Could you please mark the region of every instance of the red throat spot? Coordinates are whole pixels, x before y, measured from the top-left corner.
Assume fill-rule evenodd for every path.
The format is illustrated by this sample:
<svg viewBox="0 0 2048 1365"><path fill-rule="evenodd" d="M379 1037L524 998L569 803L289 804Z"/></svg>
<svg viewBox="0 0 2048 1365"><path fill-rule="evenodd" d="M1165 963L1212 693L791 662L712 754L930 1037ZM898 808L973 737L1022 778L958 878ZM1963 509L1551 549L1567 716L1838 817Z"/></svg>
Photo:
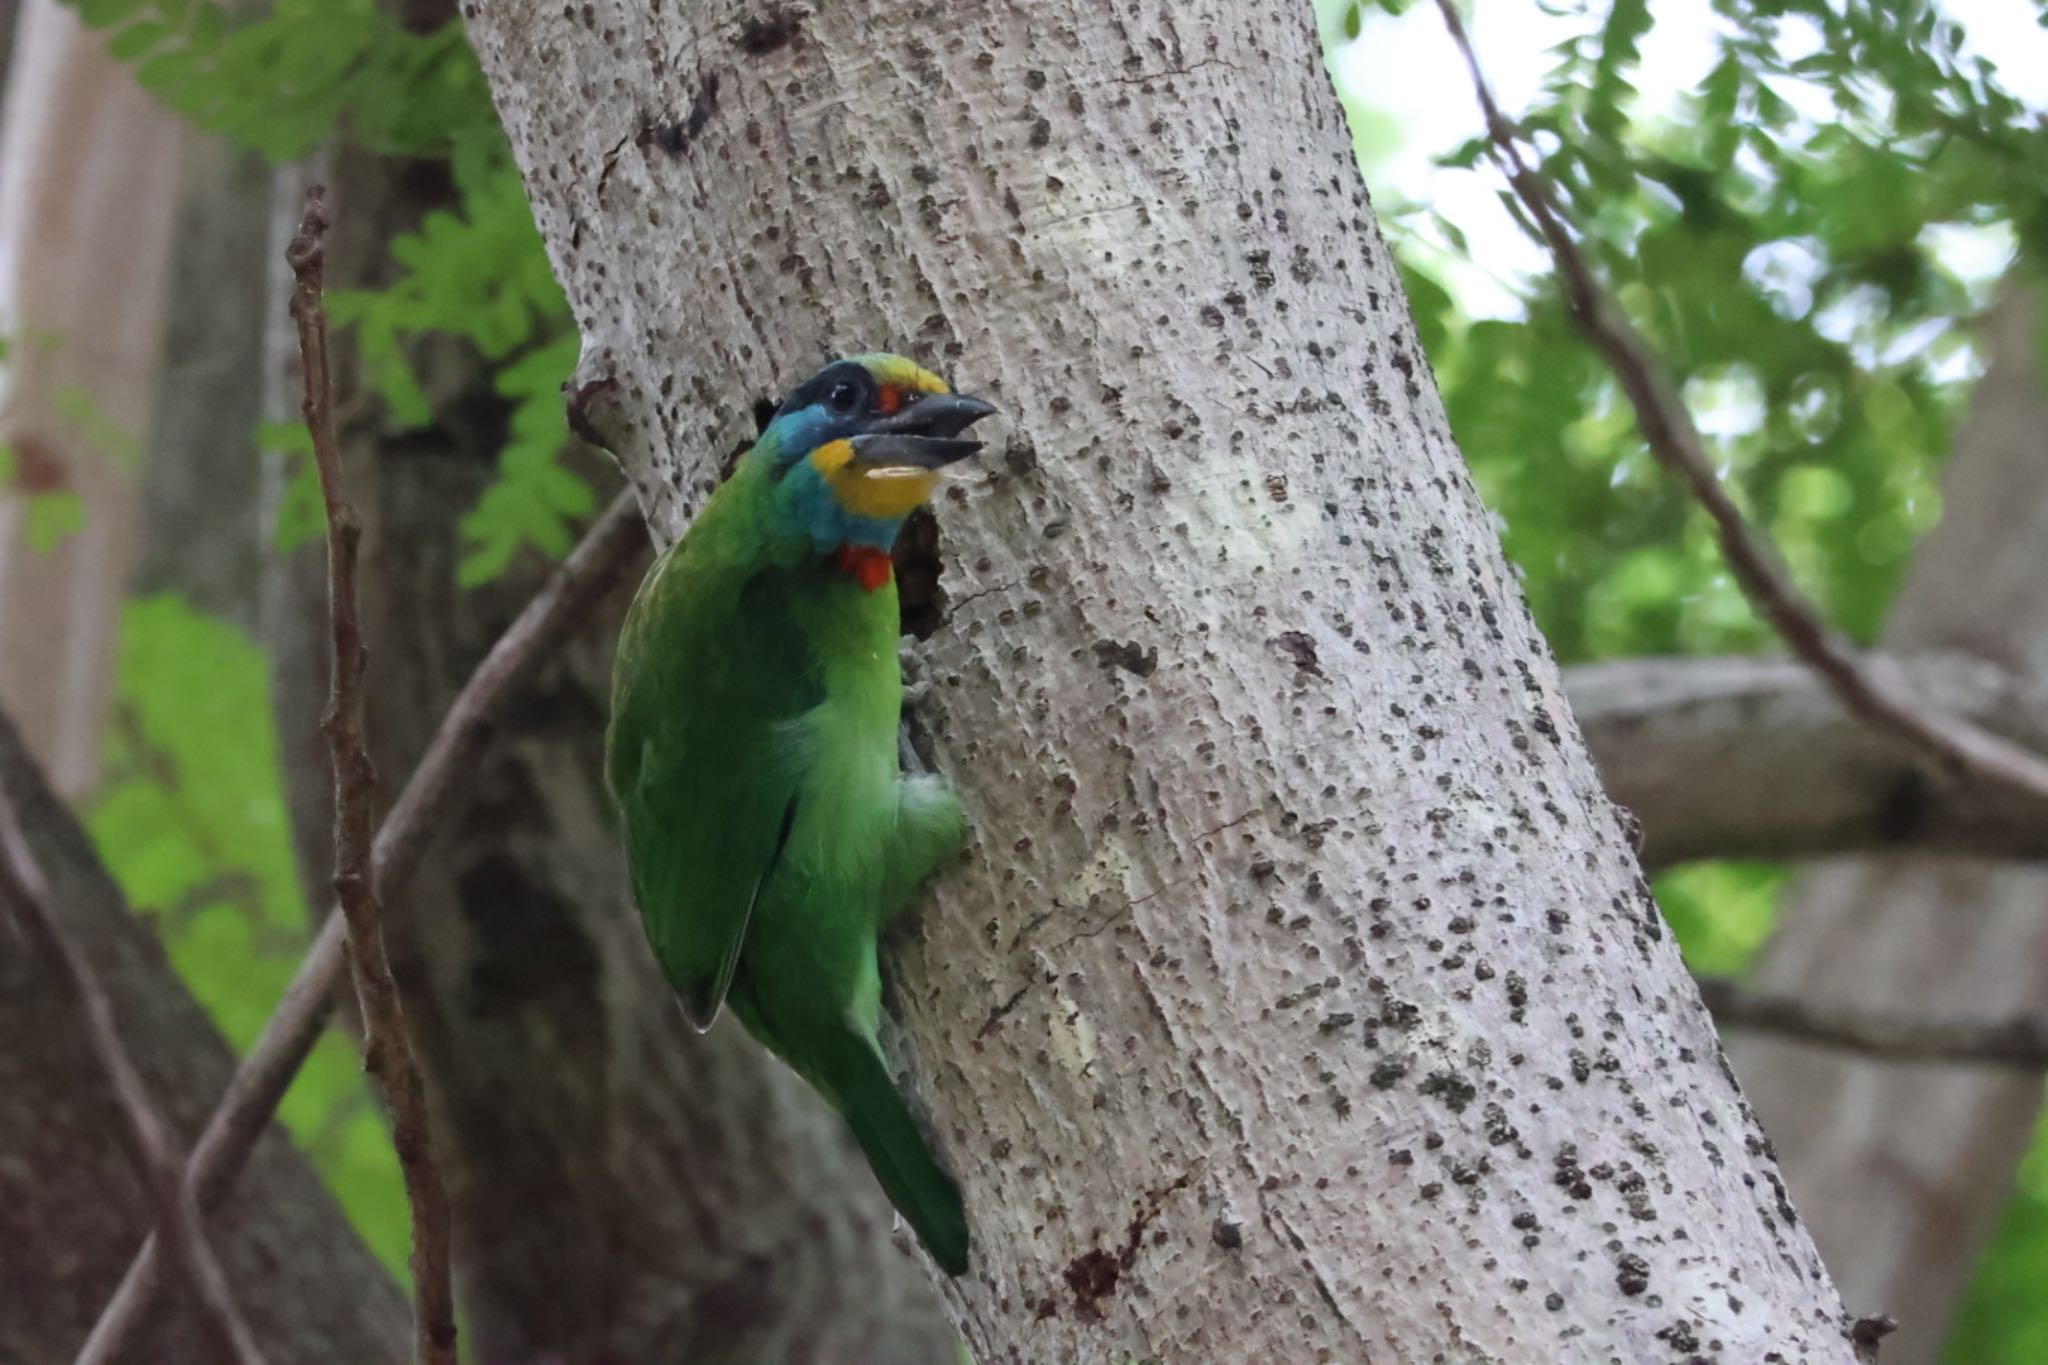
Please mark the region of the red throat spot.
<svg viewBox="0 0 2048 1365"><path fill-rule="evenodd" d="M842 545L837 552L836 562L839 568L855 579L864 590L872 593L891 580L893 572L891 554L869 546Z"/></svg>

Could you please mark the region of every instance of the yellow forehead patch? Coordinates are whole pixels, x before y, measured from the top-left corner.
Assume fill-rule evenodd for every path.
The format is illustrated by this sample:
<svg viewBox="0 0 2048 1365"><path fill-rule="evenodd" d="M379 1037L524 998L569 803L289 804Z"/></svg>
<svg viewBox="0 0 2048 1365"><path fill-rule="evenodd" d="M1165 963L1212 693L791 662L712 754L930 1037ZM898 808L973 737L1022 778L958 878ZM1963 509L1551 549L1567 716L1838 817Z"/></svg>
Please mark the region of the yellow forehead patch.
<svg viewBox="0 0 2048 1365"><path fill-rule="evenodd" d="M851 358L869 370L879 383L925 394L943 394L951 392L949 386L936 375L902 356L886 353L872 353Z"/></svg>

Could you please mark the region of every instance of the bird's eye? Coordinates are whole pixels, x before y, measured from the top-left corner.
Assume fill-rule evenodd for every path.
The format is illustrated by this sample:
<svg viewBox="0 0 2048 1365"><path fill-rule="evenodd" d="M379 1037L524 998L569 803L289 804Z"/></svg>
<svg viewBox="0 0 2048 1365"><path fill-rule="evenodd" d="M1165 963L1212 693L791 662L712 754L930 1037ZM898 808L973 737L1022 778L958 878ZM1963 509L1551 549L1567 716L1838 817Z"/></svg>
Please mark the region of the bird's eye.
<svg viewBox="0 0 2048 1365"><path fill-rule="evenodd" d="M844 412L853 410L858 403L859 395L855 386L848 382L841 382L834 385L828 395L828 403L836 410Z"/></svg>

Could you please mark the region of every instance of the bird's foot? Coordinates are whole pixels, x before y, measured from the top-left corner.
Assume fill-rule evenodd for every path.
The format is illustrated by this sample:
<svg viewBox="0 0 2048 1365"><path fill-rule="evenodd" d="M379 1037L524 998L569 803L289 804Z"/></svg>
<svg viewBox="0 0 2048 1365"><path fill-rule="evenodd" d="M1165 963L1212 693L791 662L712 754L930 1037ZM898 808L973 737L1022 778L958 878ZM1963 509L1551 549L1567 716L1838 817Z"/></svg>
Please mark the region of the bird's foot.
<svg viewBox="0 0 2048 1365"><path fill-rule="evenodd" d="M898 656L903 682L903 704L906 710L913 709L922 704L929 695L932 683L926 672L923 659L914 641L906 637L899 642Z"/></svg>
<svg viewBox="0 0 2048 1365"><path fill-rule="evenodd" d="M924 737L917 713L931 695L932 680L926 675L923 660L913 640L907 637L899 641L898 658L903 679L901 713L898 738L899 762L904 772L916 774L932 770L918 749L918 741Z"/></svg>

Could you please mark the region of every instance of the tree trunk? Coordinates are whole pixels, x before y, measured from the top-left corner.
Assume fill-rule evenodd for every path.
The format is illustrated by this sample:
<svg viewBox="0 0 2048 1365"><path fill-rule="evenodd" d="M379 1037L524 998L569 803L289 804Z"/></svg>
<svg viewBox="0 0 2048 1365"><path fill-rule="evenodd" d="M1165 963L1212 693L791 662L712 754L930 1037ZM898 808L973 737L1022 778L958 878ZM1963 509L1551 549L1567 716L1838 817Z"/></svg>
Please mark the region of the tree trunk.
<svg viewBox="0 0 2048 1365"><path fill-rule="evenodd" d="M0 1208L0 1360L28 1362L67 1361L77 1351L152 1223L152 1205L125 1152L112 1091L91 1053L78 1002L0 910ZM236 1296L268 1359L281 1365L396 1360L405 1343L404 1300L290 1140L274 1126L259 1144L237 1190L209 1220L212 1239ZM189 1145L231 1074L234 1055L180 981L146 922L129 911L82 831L48 789L10 721L0 717L0 789L20 813L64 927L92 961L114 1003L122 1038L172 1129ZM198 1314L180 1305L159 1310L141 1360L205 1360L215 1339ZM181 1284L169 1296L178 1305L191 1303Z"/></svg>
<svg viewBox="0 0 2048 1365"><path fill-rule="evenodd" d="M165 329L141 474L144 526L133 586L138 593L176 590L198 610L252 631L258 623L258 595L250 590L275 531L264 514L257 436L266 394L265 339L272 240L269 210L276 176L258 156L235 151L218 136L187 133L175 233L168 269Z"/></svg>
<svg viewBox="0 0 2048 1365"><path fill-rule="evenodd" d="M1885 1359L1911 1365L1934 1361L1980 1252L2011 1192L2014 1170L2029 1141L2043 1090L2038 1078L1992 1072L1886 1065L1755 1036L1730 1048L1744 1085L1769 1125L1787 1175L1853 1305L1895 1315L1902 1328ZM1959 859L1873 858L1842 862L1804 877L1754 975L1759 988L1793 989L1828 1003L1908 1003L1929 1013L1994 1017L2037 1009L2048 990L2048 870ZM2048 411L2039 368L2037 295L2015 292L1994 311L1986 339L1991 359L1945 475L1945 518L1919 549L1886 634L1896 646L1963 651L2035 678L2048 669L2048 452L2040 442Z"/></svg>
<svg viewBox="0 0 2048 1365"><path fill-rule="evenodd" d="M1732 1081L1452 441L1363 190L1305 7L1008 0L969 9L881 0L800 9L715 0L679 12L615 0L566 8L526 0L466 10L586 344L578 392L666 538L677 534L758 396L802 377L827 354L886 345L914 352L1002 403L1011 429L1001 456L954 484L940 506L952 619L930 643L929 749L960 788L979 832L972 855L887 953L895 1056L965 1187L977 1259L945 1296L982 1361L1273 1360L1851 1360L1838 1301Z"/></svg>
<svg viewBox="0 0 2048 1365"><path fill-rule="evenodd" d="M687 1027L642 945L599 768L612 642L642 565L626 576L605 611L512 709L423 870L389 908L394 962L422 1033L457 1224L463 1322L477 1358L498 1365L551 1361L774 1361L794 1365L953 1365L955 1339L917 1265L884 1244L892 1216L833 1117L795 1080L765 1066L749 1041L729 1031L700 1040ZM533 557L479 590L458 589L459 521L494 477L507 415L478 356L448 344L413 356L438 417L428 431L393 431L372 401L343 403L342 445L368 529L363 560L371 742L387 796L414 763L461 684L546 569ZM424 166L343 153L333 166L336 221L330 277L335 288L384 284L391 236L445 203L452 187ZM285 726L309 726L325 695L324 672L282 671L279 704ZM326 769L308 761L291 767L300 809L318 807ZM617 477L591 459L585 472L602 487Z"/></svg>
<svg viewBox="0 0 2048 1365"><path fill-rule="evenodd" d="M148 419L152 377L162 335L164 265L177 203L180 126L135 85L131 69L105 55L105 35L88 31L56 0L24 0L0 130L0 323L9 344L0 395L0 441L12 454L12 487L0 486L0 699L13 712L60 794L77 795L96 783L107 709L113 693L119 615L136 549L137 453ZM83 523L53 548L34 549L27 533L25 497L69 493L80 499Z"/></svg>

